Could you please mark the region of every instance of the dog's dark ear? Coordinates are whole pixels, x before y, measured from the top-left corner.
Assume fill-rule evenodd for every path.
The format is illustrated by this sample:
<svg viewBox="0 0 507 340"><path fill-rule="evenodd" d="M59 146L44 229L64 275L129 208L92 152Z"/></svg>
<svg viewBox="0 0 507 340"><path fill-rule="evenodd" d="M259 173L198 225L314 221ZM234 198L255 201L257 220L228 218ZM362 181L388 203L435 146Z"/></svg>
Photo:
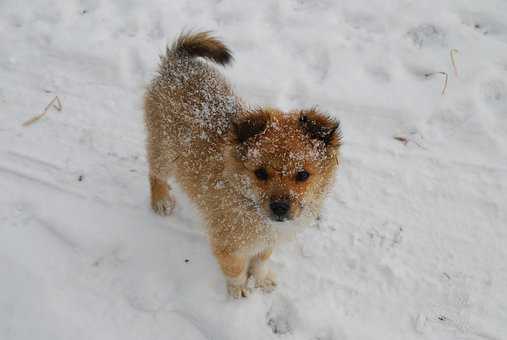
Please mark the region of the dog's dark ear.
<svg viewBox="0 0 507 340"><path fill-rule="evenodd" d="M299 113L299 123L301 127L310 138L322 141L326 146L339 147L342 143L342 134L340 128L340 122L326 115L319 112L315 109L308 110L304 110Z"/></svg>
<svg viewBox="0 0 507 340"><path fill-rule="evenodd" d="M246 113L239 118L233 122L233 126L235 138L238 143L242 143L253 137L258 134L264 132L270 119L269 113L261 110Z"/></svg>

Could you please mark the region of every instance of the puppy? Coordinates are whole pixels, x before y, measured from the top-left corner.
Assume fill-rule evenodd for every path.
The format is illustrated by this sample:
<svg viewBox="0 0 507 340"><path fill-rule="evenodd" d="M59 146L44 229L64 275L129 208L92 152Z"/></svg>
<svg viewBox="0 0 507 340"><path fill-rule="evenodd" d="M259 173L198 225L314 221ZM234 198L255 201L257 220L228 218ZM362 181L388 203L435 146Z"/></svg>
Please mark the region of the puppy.
<svg viewBox="0 0 507 340"><path fill-rule="evenodd" d="M145 120L148 134L147 151L150 171L151 205L155 213L169 215L176 204L166 180L173 175L198 207L206 221L211 248L226 278L229 295L244 298L249 292L247 281L250 276L254 277L256 286L270 292L276 284L273 275L265 265L288 223L306 221L317 216L323 198L332 183L338 165L341 136L338 122L314 108L285 113L273 108L248 108L234 93L224 78L210 62L227 66L232 60L232 54L225 45L207 32L182 34L161 59L158 73L149 86L144 100Z"/></svg>

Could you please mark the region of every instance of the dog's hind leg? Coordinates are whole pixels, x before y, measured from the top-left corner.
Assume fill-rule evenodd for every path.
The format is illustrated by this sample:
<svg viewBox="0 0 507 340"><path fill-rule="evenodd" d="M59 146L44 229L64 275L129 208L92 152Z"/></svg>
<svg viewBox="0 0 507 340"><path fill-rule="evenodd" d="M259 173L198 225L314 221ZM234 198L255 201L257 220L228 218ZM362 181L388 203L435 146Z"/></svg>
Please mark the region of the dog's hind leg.
<svg viewBox="0 0 507 340"><path fill-rule="evenodd" d="M170 187L167 183L166 180L162 180L156 176L150 175L149 179L150 183L151 199L151 207L157 214L167 216L165 215L170 215L175 205L175 201L170 192Z"/></svg>
<svg viewBox="0 0 507 340"><path fill-rule="evenodd" d="M172 175L175 167L175 162L177 158L170 150L170 145L165 144L163 138L149 138L148 143L149 182L150 182L151 205L152 209L159 215L170 215L175 206L175 201L170 192L171 188L167 182L168 177Z"/></svg>

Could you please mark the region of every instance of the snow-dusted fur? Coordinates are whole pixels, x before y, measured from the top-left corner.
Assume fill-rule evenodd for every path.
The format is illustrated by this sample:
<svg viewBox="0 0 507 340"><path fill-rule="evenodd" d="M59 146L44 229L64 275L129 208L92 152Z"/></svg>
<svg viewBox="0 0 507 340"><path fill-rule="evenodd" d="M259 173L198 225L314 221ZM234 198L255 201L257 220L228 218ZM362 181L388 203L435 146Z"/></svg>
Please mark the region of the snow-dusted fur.
<svg viewBox="0 0 507 340"><path fill-rule="evenodd" d="M225 65L231 58L231 54L221 42L206 33L182 34L162 60L158 76L153 81L145 97L145 117L148 134L148 153L152 209L161 214L170 214L175 204L166 180L173 175L199 207L207 222L212 249L228 282L229 293L236 298L248 294L247 281L249 274L254 276L257 286L271 290L275 284L274 278L264 266L280 236L278 225L283 220L305 220L317 216L324 195L332 182L337 166L341 136L337 122L313 109L284 113L276 109L248 108L243 105L217 70L197 57L204 57Z"/></svg>
<svg viewBox="0 0 507 340"><path fill-rule="evenodd" d="M1 0L0 5L0 213L0 340L166 340L170 339L205 340L503 340L507 339L507 1L311 0L181 0L119 1L97 0ZM142 97L158 69L157 59L185 27L214 30L234 53L234 66L217 67L233 86L234 93L252 105L272 105L284 110L315 105L342 121L344 136L336 182L324 200L319 220L290 241L277 246L268 263L277 274L278 288L269 295L254 289L248 299L232 300L227 296L224 277L211 252L202 217L175 180L169 180L177 206L168 218L153 213L150 207ZM53 109L28 128L21 124L41 112L56 95L62 103L61 112ZM293 229L295 221L280 223L282 228Z"/></svg>

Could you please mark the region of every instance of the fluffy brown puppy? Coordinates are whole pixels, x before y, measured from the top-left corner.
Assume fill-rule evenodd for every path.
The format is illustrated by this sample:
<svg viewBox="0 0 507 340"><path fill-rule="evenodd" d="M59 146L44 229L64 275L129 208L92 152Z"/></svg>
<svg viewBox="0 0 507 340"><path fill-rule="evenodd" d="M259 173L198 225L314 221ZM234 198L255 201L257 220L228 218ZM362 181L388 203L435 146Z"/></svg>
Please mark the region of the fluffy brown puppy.
<svg viewBox="0 0 507 340"><path fill-rule="evenodd" d="M175 204L166 180L173 175L198 207L207 222L211 247L226 278L229 293L234 297L246 296L248 292L247 283L249 276L254 276L256 286L269 291L275 286L274 277L265 264L288 225L303 224L317 216L323 198L332 183L337 168L341 138L338 122L314 109L284 113L273 108L248 108L234 94L222 75L206 60L224 65L230 63L233 56L224 44L206 32L190 34L182 34L162 58L158 74L152 82L145 96L145 120L148 133L147 151L150 170L151 204L154 211L163 215L170 214Z"/></svg>

